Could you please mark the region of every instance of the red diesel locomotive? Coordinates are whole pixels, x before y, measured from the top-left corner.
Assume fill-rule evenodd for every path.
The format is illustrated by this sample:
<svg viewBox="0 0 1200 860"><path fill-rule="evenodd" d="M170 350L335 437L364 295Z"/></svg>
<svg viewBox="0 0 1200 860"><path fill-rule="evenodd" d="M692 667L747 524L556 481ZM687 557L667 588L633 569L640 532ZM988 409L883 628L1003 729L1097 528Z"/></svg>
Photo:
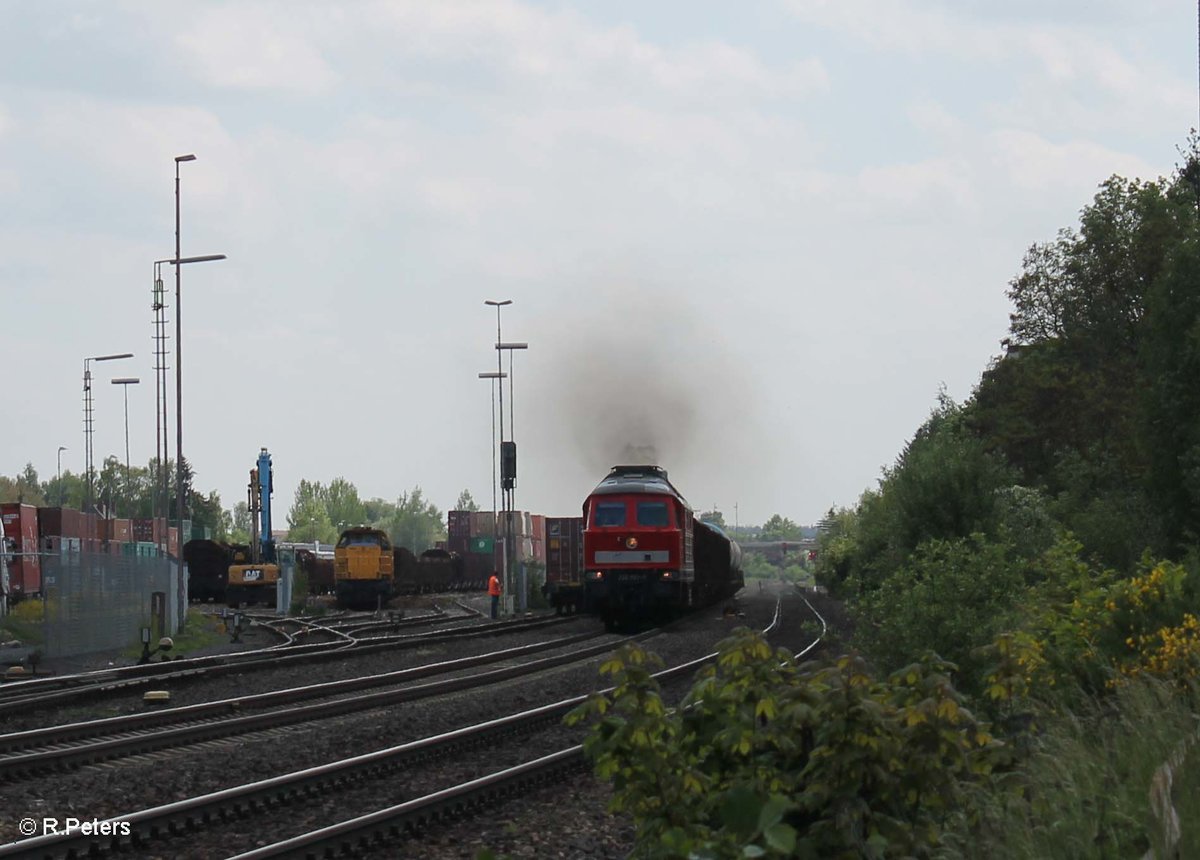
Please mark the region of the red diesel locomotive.
<svg viewBox="0 0 1200 860"><path fill-rule="evenodd" d="M698 520L687 502L668 479L666 470L654 465L615 466L584 502L584 604L587 610L602 616L607 626L675 615L731 597L743 586L740 547L716 527Z"/></svg>

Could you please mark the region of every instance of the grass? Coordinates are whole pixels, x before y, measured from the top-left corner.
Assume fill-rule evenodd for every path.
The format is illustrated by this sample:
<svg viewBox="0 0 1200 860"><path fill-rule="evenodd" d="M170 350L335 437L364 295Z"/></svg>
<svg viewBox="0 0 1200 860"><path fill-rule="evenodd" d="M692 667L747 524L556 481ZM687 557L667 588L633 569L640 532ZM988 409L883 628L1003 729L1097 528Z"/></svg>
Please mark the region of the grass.
<svg viewBox="0 0 1200 860"><path fill-rule="evenodd" d="M1162 858L1161 827L1151 811L1149 796L1154 772L1197 727L1189 696L1167 683L1145 679L1133 682L1102 701L1088 700L1073 710L1063 709L1042 719L1042 731L1033 737L1031 754L1012 772L996 776L978 790L975 799L981 814L972 826L963 821L948 836L942 856L982 858L1139 858L1152 848ZM1200 782L1192 753L1191 791L1177 784L1174 798L1193 847L1200 832ZM1197 856L1194 849L1179 856Z"/></svg>
<svg viewBox="0 0 1200 860"><path fill-rule="evenodd" d="M204 613L201 609L193 607L188 609L186 622L182 629L172 638L173 646L167 655L173 657L179 655L187 655L194 651L228 641L228 634L220 617ZM136 660L142 653L142 645L140 640L123 651L123 655ZM152 642L152 648L157 644Z"/></svg>
<svg viewBox="0 0 1200 860"><path fill-rule="evenodd" d="M0 636L0 640L15 639L27 645L41 645L43 641L42 625L44 606L40 600L23 600L12 607L9 614L0 619L0 631L5 631L8 636Z"/></svg>

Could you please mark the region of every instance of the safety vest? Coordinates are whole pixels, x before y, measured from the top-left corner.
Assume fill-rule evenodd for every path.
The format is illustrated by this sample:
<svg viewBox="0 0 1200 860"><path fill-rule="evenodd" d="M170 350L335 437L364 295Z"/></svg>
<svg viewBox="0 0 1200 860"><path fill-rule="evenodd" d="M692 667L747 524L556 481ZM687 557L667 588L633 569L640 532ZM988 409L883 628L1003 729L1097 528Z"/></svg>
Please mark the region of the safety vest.
<svg viewBox="0 0 1200 860"><path fill-rule="evenodd" d="M488 584L488 594L491 596L499 596L501 592L500 580L494 575L490 577Z"/></svg>

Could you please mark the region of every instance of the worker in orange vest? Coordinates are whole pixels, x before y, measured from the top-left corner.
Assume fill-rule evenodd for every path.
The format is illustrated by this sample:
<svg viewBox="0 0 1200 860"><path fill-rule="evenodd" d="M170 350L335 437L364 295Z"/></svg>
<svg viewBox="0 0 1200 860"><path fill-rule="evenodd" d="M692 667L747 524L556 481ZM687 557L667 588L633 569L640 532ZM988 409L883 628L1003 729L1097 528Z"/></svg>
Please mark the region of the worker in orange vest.
<svg viewBox="0 0 1200 860"><path fill-rule="evenodd" d="M499 600L501 592L501 587L500 580L496 571L495 570L489 579L488 584L488 593L491 597L491 618L496 620L498 613Z"/></svg>

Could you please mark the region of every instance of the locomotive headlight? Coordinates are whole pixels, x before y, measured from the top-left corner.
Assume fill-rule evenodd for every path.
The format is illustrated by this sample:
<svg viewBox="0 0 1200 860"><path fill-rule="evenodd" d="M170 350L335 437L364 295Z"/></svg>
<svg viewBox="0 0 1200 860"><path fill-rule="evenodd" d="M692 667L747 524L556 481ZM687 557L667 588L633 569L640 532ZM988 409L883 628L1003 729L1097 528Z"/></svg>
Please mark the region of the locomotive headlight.
<svg viewBox="0 0 1200 860"><path fill-rule="evenodd" d="M672 571L663 571L660 577L664 580L670 580L672 577Z"/></svg>
<svg viewBox="0 0 1200 860"><path fill-rule="evenodd" d="M603 571L588 571L586 575L588 579L595 580L603 580L604 576Z"/></svg>
<svg viewBox="0 0 1200 860"><path fill-rule="evenodd" d="M638 541L636 537L631 537L626 538L626 547L629 549L636 549L638 546Z"/></svg>

